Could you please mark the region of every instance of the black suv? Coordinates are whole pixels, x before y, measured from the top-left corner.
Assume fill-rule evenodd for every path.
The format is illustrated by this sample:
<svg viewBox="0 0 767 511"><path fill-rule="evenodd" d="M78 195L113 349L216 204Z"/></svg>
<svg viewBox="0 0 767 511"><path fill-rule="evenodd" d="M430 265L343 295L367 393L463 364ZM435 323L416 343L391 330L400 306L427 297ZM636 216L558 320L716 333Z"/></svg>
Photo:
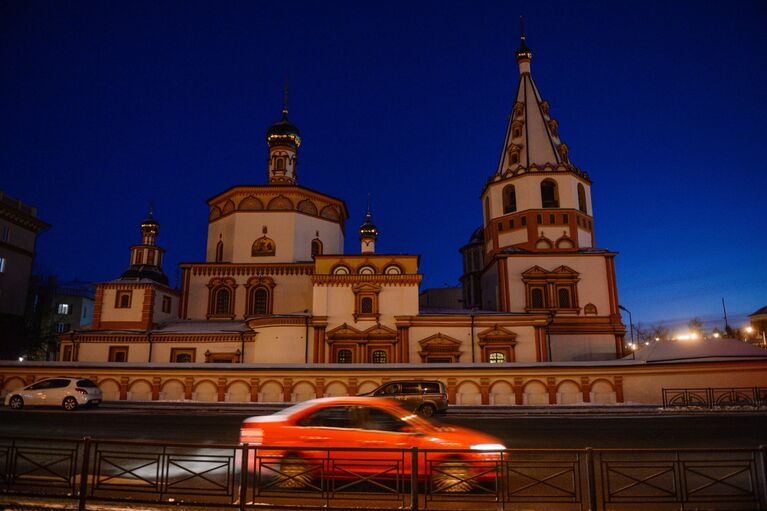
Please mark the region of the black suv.
<svg viewBox="0 0 767 511"><path fill-rule="evenodd" d="M448 399L444 383L434 380L394 380L386 383L374 390L360 395L395 399L405 408L415 411L425 417L430 417L437 413L442 413L446 411L448 406Z"/></svg>

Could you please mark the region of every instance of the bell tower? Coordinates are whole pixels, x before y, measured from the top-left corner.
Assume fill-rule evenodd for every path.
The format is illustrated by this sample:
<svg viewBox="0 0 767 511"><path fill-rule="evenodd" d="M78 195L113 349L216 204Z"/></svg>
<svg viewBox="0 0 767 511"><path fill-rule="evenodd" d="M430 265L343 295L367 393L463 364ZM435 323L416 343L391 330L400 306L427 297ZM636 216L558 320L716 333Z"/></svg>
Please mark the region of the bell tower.
<svg viewBox="0 0 767 511"><path fill-rule="evenodd" d="M549 102L542 99L531 73L532 52L526 44L526 37L521 30L520 45L516 55L520 76L515 100L509 120L496 172L488 180L482 193L485 239L490 242L486 246L486 260L490 260L493 254L508 248L521 249L533 252L566 252L595 247L589 176L570 161L568 147L561 139L557 120L552 115Z"/></svg>
<svg viewBox="0 0 767 511"><path fill-rule="evenodd" d="M267 130L266 139L269 149L268 172L268 184L296 184L297 154L301 142L299 130L288 120L288 90L286 82L284 94L284 103L281 120L274 124Z"/></svg>
<svg viewBox="0 0 767 511"><path fill-rule="evenodd" d="M122 274L122 279L150 279L167 286L169 281L162 269L162 261L164 250L156 245L156 240L160 225L153 215L153 208L151 208L146 219L142 221L140 227L142 239L140 244L131 246L131 263L129 269Z"/></svg>

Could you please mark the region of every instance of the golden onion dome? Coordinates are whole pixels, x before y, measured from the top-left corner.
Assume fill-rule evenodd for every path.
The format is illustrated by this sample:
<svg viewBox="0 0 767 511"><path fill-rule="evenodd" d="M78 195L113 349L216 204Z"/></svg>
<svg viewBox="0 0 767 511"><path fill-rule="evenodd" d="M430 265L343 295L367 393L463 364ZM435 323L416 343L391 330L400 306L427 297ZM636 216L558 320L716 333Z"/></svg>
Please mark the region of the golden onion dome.
<svg viewBox="0 0 767 511"><path fill-rule="evenodd" d="M290 123L287 116L287 109L283 109L283 115L281 120L274 124L267 130L266 137L267 142L270 147L277 145L288 145L294 147L296 150L300 145L301 141L300 137L300 133L297 127Z"/></svg>

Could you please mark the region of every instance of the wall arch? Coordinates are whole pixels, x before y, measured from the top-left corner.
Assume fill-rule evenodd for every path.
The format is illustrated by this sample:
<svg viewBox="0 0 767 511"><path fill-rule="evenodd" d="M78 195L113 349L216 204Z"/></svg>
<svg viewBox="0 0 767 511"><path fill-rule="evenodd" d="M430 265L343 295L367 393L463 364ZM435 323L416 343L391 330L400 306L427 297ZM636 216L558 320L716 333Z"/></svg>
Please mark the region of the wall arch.
<svg viewBox="0 0 767 511"><path fill-rule="evenodd" d="M515 404L514 393L511 384L505 380L499 380L490 385L490 405L511 405Z"/></svg>
<svg viewBox="0 0 767 511"><path fill-rule="evenodd" d="M590 392L591 402L597 404L612 404L616 402L616 395L613 383L606 379L598 379L592 382Z"/></svg>
<svg viewBox="0 0 767 511"><path fill-rule="evenodd" d="M218 400L218 387L212 380L202 380L195 383L193 387L193 400L200 401L209 402Z"/></svg>
<svg viewBox="0 0 767 511"><path fill-rule="evenodd" d="M227 384L226 401L231 402L249 402L250 400L251 392L250 385L246 382L242 380L236 380Z"/></svg>
<svg viewBox="0 0 767 511"><path fill-rule="evenodd" d="M348 388L344 382L340 381L332 381L325 386L325 396L331 397L340 396L344 396L348 395Z"/></svg>
<svg viewBox="0 0 767 511"><path fill-rule="evenodd" d="M283 402L283 387L281 383L275 380L270 380L260 384L259 401L264 402Z"/></svg>
<svg viewBox="0 0 767 511"><path fill-rule="evenodd" d="M118 381L114 379L110 378L106 378L98 381L98 385L102 393L104 401L115 401L120 399L120 386Z"/></svg>
<svg viewBox="0 0 767 511"><path fill-rule="evenodd" d="M523 403L527 405L549 405L548 390L545 384L538 380L530 380L523 385Z"/></svg>
<svg viewBox="0 0 767 511"><path fill-rule="evenodd" d="M464 381L457 386L456 393L456 404L463 405L481 405L482 403L480 386L473 381Z"/></svg>
<svg viewBox="0 0 767 511"><path fill-rule="evenodd" d="M128 400L147 401L151 400L152 394L152 387L150 381L143 379L137 379L130 383L128 390Z"/></svg>
<svg viewBox="0 0 767 511"><path fill-rule="evenodd" d="M2 389L2 395L3 397L9 392L25 386L25 381L18 377L12 377L4 382Z"/></svg>
<svg viewBox="0 0 767 511"><path fill-rule="evenodd" d="M371 392L381 385L379 383L371 380L365 380L365 381L358 383L358 393L363 394L361 393L366 393Z"/></svg>
<svg viewBox="0 0 767 511"><path fill-rule="evenodd" d="M291 394L292 400L294 402L299 402L308 400L316 397L316 389L314 384L305 380L303 381L296 382L293 386Z"/></svg>
<svg viewBox="0 0 767 511"><path fill-rule="evenodd" d="M567 379L560 382L557 386L557 404L576 404L582 402L582 393L581 388L576 381Z"/></svg>
<svg viewBox="0 0 767 511"><path fill-rule="evenodd" d="M180 401L185 399L185 385L180 379L169 379L162 383L160 390L160 399L172 401Z"/></svg>

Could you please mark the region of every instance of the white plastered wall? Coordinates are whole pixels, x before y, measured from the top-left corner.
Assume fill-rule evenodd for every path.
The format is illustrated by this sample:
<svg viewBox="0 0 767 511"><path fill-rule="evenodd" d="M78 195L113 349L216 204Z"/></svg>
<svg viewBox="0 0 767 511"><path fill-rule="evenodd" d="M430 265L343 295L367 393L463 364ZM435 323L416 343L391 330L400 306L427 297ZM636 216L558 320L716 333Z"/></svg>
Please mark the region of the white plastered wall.
<svg viewBox="0 0 767 511"><path fill-rule="evenodd" d="M251 363L305 363L307 354L306 325L291 325L289 326L276 326L256 327L255 344L246 344L246 362ZM309 336L308 355L309 361L312 362L312 348L313 330L310 325L308 332Z"/></svg>
<svg viewBox="0 0 767 511"><path fill-rule="evenodd" d="M208 224L207 261L215 261L216 248L219 240L223 242L223 262L246 263L255 263L311 261L311 241L318 235L323 244L323 252L327 254L343 253L343 233L340 225L335 222L294 211L237 211ZM266 236L275 242L276 248L274 256L252 256L252 246L255 240L264 236L263 227L267 228Z"/></svg>
<svg viewBox="0 0 767 511"><path fill-rule="evenodd" d="M161 323L178 318L179 302L179 297L175 294L165 292L161 290L155 290L155 298L153 312L153 322L157 323ZM165 296L170 297L171 302L170 307L170 313L163 312L162 307Z"/></svg>
<svg viewBox="0 0 767 511"><path fill-rule="evenodd" d="M110 343L93 342L95 343L84 342L80 342L78 352L78 361L85 362L104 362L109 360L109 348L113 346L128 347L128 355L127 362L133 362L138 363L147 362L148 359L149 347L148 343L122 342L118 340Z"/></svg>
<svg viewBox="0 0 767 511"><path fill-rule="evenodd" d="M132 290L131 305L129 308L116 308L115 304L117 289L103 289L103 295L100 321L105 322L121 321L119 322L132 322L141 321L142 317L142 312L145 292L151 292L151 289L137 288L133 288L126 286L125 290Z"/></svg>

